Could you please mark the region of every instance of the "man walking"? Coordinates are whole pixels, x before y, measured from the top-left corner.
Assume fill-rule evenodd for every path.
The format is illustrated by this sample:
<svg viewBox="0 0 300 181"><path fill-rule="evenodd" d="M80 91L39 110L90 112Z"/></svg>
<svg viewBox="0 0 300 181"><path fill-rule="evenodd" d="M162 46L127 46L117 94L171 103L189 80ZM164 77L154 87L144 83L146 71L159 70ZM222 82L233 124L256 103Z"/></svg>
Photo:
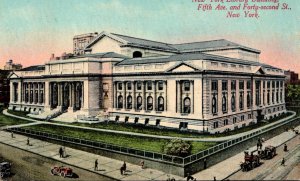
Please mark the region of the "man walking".
<svg viewBox="0 0 300 181"><path fill-rule="evenodd" d="M29 136L27 139L27 145L30 145Z"/></svg>
<svg viewBox="0 0 300 181"><path fill-rule="evenodd" d="M285 166L285 159L283 158L281 162L281 165Z"/></svg>
<svg viewBox="0 0 300 181"><path fill-rule="evenodd" d="M59 149L59 151L60 159L63 155L63 150L61 146Z"/></svg>
<svg viewBox="0 0 300 181"><path fill-rule="evenodd" d="M98 159L95 160L94 170L97 171L98 169Z"/></svg>

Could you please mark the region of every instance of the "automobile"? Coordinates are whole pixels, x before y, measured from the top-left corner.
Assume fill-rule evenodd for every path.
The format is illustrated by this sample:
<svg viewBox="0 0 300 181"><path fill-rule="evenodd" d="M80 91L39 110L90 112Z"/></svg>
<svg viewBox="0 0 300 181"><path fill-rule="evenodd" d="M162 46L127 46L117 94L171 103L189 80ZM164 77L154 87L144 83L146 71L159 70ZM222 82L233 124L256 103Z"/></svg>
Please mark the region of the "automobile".
<svg viewBox="0 0 300 181"><path fill-rule="evenodd" d="M62 166L55 166L51 168L51 174L54 175L59 175L63 177L71 177L73 176L73 172L71 168Z"/></svg>
<svg viewBox="0 0 300 181"><path fill-rule="evenodd" d="M0 165L0 178L3 178L7 176L10 176L11 172L11 163L7 162L1 162Z"/></svg>

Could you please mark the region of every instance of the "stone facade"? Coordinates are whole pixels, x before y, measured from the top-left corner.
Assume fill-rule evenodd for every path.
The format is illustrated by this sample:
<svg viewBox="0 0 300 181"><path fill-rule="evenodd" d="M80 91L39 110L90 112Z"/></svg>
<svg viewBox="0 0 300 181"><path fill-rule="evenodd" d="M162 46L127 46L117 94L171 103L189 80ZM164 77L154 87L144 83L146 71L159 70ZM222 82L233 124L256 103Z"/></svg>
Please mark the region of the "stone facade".
<svg viewBox="0 0 300 181"><path fill-rule="evenodd" d="M224 40L208 42L198 42L187 44L169 44L104 32L102 32L85 45L84 54L65 59L48 61L42 68L23 71L16 71L10 76L12 89L11 94L10 109L32 111L38 111L37 115L53 114L53 110L62 111L61 117L68 114L91 116L98 116L104 111L108 113L110 120L178 129L187 129L202 132L214 133L254 124L258 121L280 115L286 111L284 97L284 73L281 69L268 65L259 63L259 57L260 51Z"/></svg>

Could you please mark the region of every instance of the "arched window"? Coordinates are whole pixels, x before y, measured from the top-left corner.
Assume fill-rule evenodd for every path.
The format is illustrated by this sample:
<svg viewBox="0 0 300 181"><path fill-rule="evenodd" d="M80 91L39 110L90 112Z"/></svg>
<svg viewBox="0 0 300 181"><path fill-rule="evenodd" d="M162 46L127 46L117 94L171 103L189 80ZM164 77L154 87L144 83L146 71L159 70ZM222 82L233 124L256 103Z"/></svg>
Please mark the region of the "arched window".
<svg viewBox="0 0 300 181"><path fill-rule="evenodd" d="M213 94L212 101L212 114L216 114L217 112L217 101L216 94Z"/></svg>
<svg viewBox="0 0 300 181"><path fill-rule="evenodd" d="M39 102L41 105L44 101L44 94L42 90L41 89L40 94Z"/></svg>
<svg viewBox="0 0 300 181"><path fill-rule="evenodd" d="M25 102L27 103L29 98L29 94L27 89L25 92Z"/></svg>
<svg viewBox="0 0 300 181"><path fill-rule="evenodd" d="M190 113L191 111L191 102L189 97L186 97L183 102L184 102L184 104L183 108L184 108L183 112L186 113Z"/></svg>
<svg viewBox="0 0 300 181"><path fill-rule="evenodd" d="M137 105L136 109L138 110L142 110L142 98L143 97L139 96L137 98L137 103L136 107Z"/></svg>
<svg viewBox="0 0 300 181"><path fill-rule="evenodd" d="M142 57L142 53L140 51L136 51L134 52L133 53L133 58L135 58Z"/></svg>
<svg viewBox="0 0 300 181"><path fill-rule="evenodd" d="M121 108L122 110L123 106L123 97L124 96L120 95L118 97L118 108Z"/></svg>
<svg viewBox="0 0 300 181"><path fill-rule="evenodd" d="M227 99L225 93L223 93L222 102L222 111L225 112L227 111Z"/></svg>
<svg viewBox="0 0 300 181"><path fill-rule="evenodd" d="M148 96L147 99L147 110L153 110L153 100L152 96Z"/></svg>
<svg viewBox="0 0 300 181"><path fill-rule="evenodd" d="M235 110L235 93L232 93L231 102L231 108L234 113Z"/></svg>
<svg viewBox="0 0 300 181"><path fill-rule="evenodd" d="M128 95L130 96L127 96L127 109L132 109L132 96Z"/></svg>
<svg viewBox="0 0 300 181"><path fill-rule="evenodd" d="M243 92L240 92L239 106L240 110L243 110L244 105L243 107L244 102L243 99L244 97Z"/></svg>
<svg viewBox="0 0 300 181"><path fill-rule="evenodd" d="M161 95L159 98L158 96L158 111L164 111L164 99Z"/></svg>

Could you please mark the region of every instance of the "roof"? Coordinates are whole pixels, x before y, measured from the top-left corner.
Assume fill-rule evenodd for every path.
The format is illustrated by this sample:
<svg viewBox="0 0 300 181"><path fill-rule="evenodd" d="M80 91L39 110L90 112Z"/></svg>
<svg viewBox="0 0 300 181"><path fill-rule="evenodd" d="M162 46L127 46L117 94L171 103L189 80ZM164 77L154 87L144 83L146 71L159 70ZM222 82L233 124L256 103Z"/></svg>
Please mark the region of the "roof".
<svg viewBox="0 0 300 181"><path fill-rule="evenodd" d="M239 48L248 50L256 53L260 53L260 51L255 49L244 46L224 39L218 39L220 40L215 40L199 42L195 42L178 44L174 44L171 46L177 49L181 52L185 51L189 51L202 50L214 48Z"/></svg>
<svg viewBox="0 0 300 181"><path fill-rule="evenodd" d="M112 33L111 34L116 36L128 42L127 44L129 45L133 45L146 47L153 48L165 49L166 50L177 51L177 49L173 47L166 43L155 41L149 40L138 38L128 36L124 35L123 35Z"/></svg>
<svg viewBox="0 0 300 181"><path fill-rule="evenodd" d="M86 54L81 55L74 57L71 58L83 58L87 57L100 58L120 58L125 59L123 58L128 58L127 56L123 55L113 52L106 52L102 53L88 54Z"/></svg>
<svg viewBox="0 0 300 181"><path fill-rule="evenodd" d="M30 66L19 70L22 71L34 71L45 70L45 66L43 65L37 65L33 66Z"/></svg>
<svg viewBox="0 0 300 181"><path fill-rule="evenodd" d="M93 45L100 39L104 36L107 36L120 42L124 44L121 46L129 46L145 48L154 49L158 49L171 52L178 53L188 52L195 51L201 51L214 48L237 48L242 49L256 53L260 53L260 51L255 49L238 44L224 39L208 41L196 42L186 43L176 44L172 44L163 42L155 41L139 38L114 33L110 33L103 31L92 41L87 45L86 45L85 49L87 50Z"/></svg>
<svg viewBox="0 0 300 181"><path fill-rule="evenodd" d="M165 56L155 57L135 58L125 59L122 61L116 64L116 66L141 64L158 63L164 63L178 61L183 61L181 62L192 60L207 60L212 61L223 62L239 64L249 65L262 66L268 68L277 68L272 66L265 64L253 61L239 59L226 57L222 56L208 54L202 53L185 53L181 54L177 54Z"/></svg>

